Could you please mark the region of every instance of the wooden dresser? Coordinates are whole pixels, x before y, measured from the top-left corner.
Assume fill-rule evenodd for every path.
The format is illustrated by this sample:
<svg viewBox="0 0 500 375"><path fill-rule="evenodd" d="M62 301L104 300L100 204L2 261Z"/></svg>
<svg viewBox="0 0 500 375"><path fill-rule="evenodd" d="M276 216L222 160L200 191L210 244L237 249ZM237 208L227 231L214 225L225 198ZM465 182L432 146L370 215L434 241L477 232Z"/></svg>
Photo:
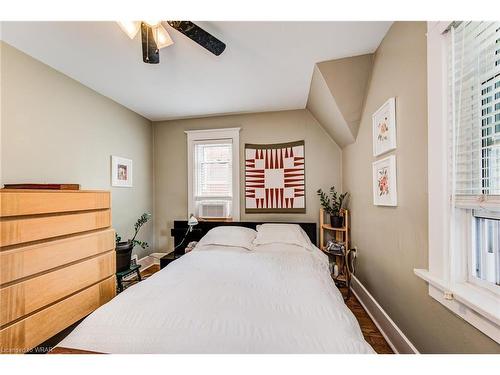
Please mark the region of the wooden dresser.
<svg viewBox="0 0 500 375"><path fill-rule="evenodd" d="M1 189L0 197L0 353L23 353L38 345L115 297L115 244L114 231L111 227L110 193L106 191L87 191L15 190Z"/></svg>

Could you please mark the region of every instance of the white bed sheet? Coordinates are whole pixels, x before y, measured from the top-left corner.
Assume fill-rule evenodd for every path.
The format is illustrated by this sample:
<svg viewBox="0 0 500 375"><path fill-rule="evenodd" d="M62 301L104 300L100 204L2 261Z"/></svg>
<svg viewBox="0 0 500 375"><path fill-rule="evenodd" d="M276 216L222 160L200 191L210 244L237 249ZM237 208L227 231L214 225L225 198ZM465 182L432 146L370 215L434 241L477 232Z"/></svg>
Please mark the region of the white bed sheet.
<svg viewBox="0 0 500 375"><path fill-rule="evenodd" d="M208 249L190 252L147 279L129 288L90 315L57 346L107 353L374 353L363 337L356 319L344 303L329 274L327 257L318 249L309 251L294 245L273 244L260 246L254 251L212 247Z"/></svg>

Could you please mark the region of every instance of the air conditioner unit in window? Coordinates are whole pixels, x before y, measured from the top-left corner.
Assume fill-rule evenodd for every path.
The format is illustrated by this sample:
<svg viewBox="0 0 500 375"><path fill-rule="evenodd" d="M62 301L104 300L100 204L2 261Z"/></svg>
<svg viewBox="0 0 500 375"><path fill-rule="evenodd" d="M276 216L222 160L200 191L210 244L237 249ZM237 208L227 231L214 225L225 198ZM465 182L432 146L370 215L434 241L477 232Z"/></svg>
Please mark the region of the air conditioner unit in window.
<svg viewBox="0 0 500 375"><path fill-rule="evenodd" d="M208 219L226 218L230 216L230 202L226 201L200 201L198 204L198 217Z"/></svg>

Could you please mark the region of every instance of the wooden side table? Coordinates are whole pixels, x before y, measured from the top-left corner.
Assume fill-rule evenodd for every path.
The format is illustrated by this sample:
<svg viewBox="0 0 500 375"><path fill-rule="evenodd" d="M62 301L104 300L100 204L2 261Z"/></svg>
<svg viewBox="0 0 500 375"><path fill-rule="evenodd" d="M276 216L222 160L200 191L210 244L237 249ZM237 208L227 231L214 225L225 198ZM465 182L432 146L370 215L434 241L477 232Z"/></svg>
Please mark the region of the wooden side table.
<svg viewBox="0 0 500 375"><path fill-rule="evenodd" d="M116 273L117 282L118 286L118 291L121 292L123 291L123 278L133 273L136 273L138 281L142 280L139 269L140 269L141 265L133 265L127 270L126 270Z"/></svg>
<svg viewBox="0 0 500 375"><path fill-rule="evenodd" d="M325 223L324 219L325 215L322 207L320 210L320 249L329 256L329 257L339 268L339 273L337 277L334 277L335 283L343 284L348 288L347 299L350 295L351 275L351 271L349 267L349 262L351 258L350 253L350 229L349 210L342 210L342 215L344 218L344 226L340 228L332 227L332 225ZM333 254L327 251L326 246L326 232L330 233L332 238L337 242L343 244L345 248L345 252L342 254Z"/></svg>

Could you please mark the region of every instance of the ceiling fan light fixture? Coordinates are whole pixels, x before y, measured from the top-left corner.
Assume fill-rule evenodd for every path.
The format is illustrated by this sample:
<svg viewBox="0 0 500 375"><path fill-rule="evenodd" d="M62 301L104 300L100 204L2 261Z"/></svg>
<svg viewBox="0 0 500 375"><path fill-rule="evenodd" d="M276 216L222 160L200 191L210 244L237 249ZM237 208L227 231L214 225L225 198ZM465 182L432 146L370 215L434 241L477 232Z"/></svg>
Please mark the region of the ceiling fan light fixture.
<svg viewBox="0 0 500 375"><path fill-rule="evenodd" d="M153 35L158 49L159 49L170 46L174 43L170 36L164 27L161 24L153 30Z"/></svg>
<svg viewBox="0 0 500 375"><path fill-rule="evenodd" d="M123 31L128 35L130 39L134 39L140 28L140 21L117 21L118 24Z"/></svg>
<svg viewBox="0 0 500 375"><path fill-rule="evenodd" d="M143 22L147 24L149 26L153 28L159 26L160 26L161 20L157 20L152 19L148 20L143 20Z"/></svg>

